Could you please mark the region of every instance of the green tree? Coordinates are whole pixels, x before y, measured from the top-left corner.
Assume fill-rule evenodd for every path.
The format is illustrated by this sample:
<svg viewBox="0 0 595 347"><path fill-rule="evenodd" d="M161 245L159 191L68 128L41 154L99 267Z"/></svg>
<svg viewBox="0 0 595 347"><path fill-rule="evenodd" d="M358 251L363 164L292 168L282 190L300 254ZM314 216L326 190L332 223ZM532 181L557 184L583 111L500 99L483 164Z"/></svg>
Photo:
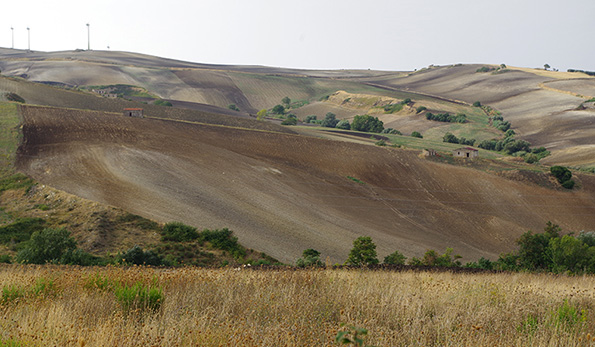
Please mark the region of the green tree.
<svg viewBox="0 0 595 347"><path fill-rule="evenodd" d="M419 133L420 132L415 131L414 130L411 134L411 137L422 138L424 137Z"/></svg>
<svg viewBox="0 0 595 347"><path fill-rule="evenodd" d="M458 144L459 142L459 140L454 134L450 133L446 133L443 138L443 142L453 143Z"/></svg>
<svg viewBox="0 0 595 347"><path fill-rule="evenodd" d="M336 124L336 128L341 129L347 130L351 129L351 126L348 120L341 120Z"/></svg>
<svg viewBox="0 0 595 347"><path fill-rule="evenodd" d="M306 116L306 117L304 122L307 123L313 123L317 120L317 116L315 115L310 115Z"/></svg>
<svg viewBox="0 0 595 347"><path fill-rule="evenodd" d="M17 255L17 261L23 263L34 264L57 263L62 263L63 256L76 250L77 246L75 239L70 236L70 232L63 228L57 229L47 228L41 231L34 232L31 236L30 240L26 242L22 250Z"/></svg>
<svg viewBox="0 0 595 347"><path fill-rule="evenodd" d="M324 127L335 128L339 120L336 119L336 115L330 112L328 112L325 116L325 117L322 121L321 125Z"/></svg>
<svg viewBox="0 0 595 347"><path fill-rule="evenodd" d="M285 107L282 105L277 105L273 107L272 110L273 113L281 115L285 113Z"/></svg>
<svg viewBox="0 0 595 347"><path fill-rule="evenodd" d="M286 105L286 106L288 109L291 103L291 99L287 96L283 98L282 101L283 104Z"/></svg>
<svg viewBox="0 0 595 347"><path fill-rule="evenodd" d="M234 104L230 104L229 106L228 104L228 109L236 111L240 111L240 109Z"/></svg>
<svg viewBox="0 0 595 347"><path fill-rule="evenodd" d="M358 266L363 266L375 264L378 264L379 260L377 258L376 246L372 241L371 237L366 236L362 236L353 241L353 247L350 252L347 260L344 264Z"/></svg>
<svg viewBox="0 0 595 347"><path fill-rule="evenodd" d="M406 257L400 252L398 250L385 257L383 263L385 264L400 265L404 265L406 261Z"/></svg>
<svg viewBox="0 0 595 347"><path fill-rule="evenodd" d="M287 119L283 120L281 124L284 125L297 125L297 118L293 117L288 117Z"/></svg>
<svg viewBox="0 0 595 347"><path fill-rule="evenodd" d="M374 117L367 115L356 115L353 120L351 125L351 129L356 131L369 132L379 133L383 131L384 127L384 123L377 118L378 117Z"/></svg>
<svg viewBox="0 0 595 347"><path fill-rule="evenodd" d="M262 120L266 117L267 113L267 110L265 109L261 109L261 110L257 112L257 120Z"/></svg>
<svg viewBox="0 0 595 347"><path fill-rule="evenodd" d="M550 65L546 63L545 65L544 63L544 70L548 70L551 66Z"/></svg>
<svg viewBox="0 0 595 347"><path fill-rule="evenodd" d="M480 101L475 101L473 104L474 107L480 107L482 106Z"/></svg>

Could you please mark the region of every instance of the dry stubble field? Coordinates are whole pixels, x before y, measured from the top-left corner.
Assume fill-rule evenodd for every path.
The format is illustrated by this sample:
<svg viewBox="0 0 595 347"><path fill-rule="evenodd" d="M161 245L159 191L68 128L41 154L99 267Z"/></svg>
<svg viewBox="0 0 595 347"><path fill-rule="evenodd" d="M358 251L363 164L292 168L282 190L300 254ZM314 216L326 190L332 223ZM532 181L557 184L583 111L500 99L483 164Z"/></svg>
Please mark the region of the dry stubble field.
<svg viewBox="0 0 595 347"><path fill-rule="evenodd" d="M220 269L184 268L180 269L130 268L78 268L59 266L1 265L0 270L2 301L0 308L0 340L11 346L195 346L334 346L336 333L344 328L341 323L367 329L366 345L386 346L591 346L595 339L595 279L591 276L571 277L542 274L457 274L446 272L398 272L360 269L308 270L277 269L261 270L224 268ZM161 294L161 299L152 308L138 304L138 296L127 301L117 299L118 285L139 283Z"/></svg>

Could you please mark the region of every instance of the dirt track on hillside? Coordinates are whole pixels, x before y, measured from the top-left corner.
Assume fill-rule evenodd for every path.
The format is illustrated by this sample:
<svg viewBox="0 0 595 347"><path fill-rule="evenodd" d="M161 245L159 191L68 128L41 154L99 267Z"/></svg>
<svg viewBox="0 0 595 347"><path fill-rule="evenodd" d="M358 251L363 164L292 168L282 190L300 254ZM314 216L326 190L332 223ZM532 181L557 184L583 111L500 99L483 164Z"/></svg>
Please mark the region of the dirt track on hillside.
<svg viewBox="0 0 595 347"><path fill-rule="evenodd" d="M429 247L440 251L452 246L469 261L484 256L492 258L514 247L514 240L527 229L541 230L548 219L570 231L591 230L595 224L595 179L591 176L580 177L580 181L587 189L570 192L524 184L466 168L436 163L418 158L416 152L324 140L295 135L150 119L137 119L109 113L22 106L25 140L19 151L19 167L40 181L83 197L121 207L134 213L164 221L178 220L202 228L232 228L245 246L263 251L283 261L294 261L305 248L315 248L333 261L344 261L355 237L370 235L378 245L379 257L398 249L410 256L421 256ZM355 183L346 176L355 177L366 184Z"/></svg>

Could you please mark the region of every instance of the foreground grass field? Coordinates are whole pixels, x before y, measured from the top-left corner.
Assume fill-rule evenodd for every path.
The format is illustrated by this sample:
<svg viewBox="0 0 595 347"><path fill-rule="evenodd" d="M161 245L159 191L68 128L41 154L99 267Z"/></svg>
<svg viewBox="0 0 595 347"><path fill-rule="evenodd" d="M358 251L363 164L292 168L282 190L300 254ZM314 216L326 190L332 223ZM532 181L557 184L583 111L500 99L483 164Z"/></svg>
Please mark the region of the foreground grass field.
<svg viewBox="0 0 595 347"><path fill-rule="evenodd" d="M70 267L5 265L0 268L0 287L2 294L0 309L0 345L19 346L154 346L325 346L336 345L335 335L351 326L368 329L365 344L380 346L588 346L595 344L595 291L595 278L524 274L463 274L428 272L399 272L337 269L333 270L290 270L210 269L186 268L181 269L123 268L76 268Z"/></svg>

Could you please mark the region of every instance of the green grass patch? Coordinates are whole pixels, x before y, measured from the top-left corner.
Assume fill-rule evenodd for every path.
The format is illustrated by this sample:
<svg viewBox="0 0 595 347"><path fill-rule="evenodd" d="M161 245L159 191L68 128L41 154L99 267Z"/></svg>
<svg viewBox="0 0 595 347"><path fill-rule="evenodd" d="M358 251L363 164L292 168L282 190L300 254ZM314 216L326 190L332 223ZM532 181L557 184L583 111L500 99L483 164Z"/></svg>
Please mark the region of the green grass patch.
<svg viewBox="0 0 595 347"><path fill-rule="evenodd" d="M15 173L4 177L0 177L0 192L7 190L16 189L23 189L21 188L27 189L31 188L35 183L34 181L25 175L20 173Z"/></svg>
<svg viewBox="0 0 595 347"><path fill-rule="evenodd" d="M346 177L354 182L364 185L366 183L362 181L361 180L351 176L348 176Z"/></svg>
<svg viewBox="0 0 595 347"><path fill-rule="evenodd" d="M122 84L117 84L115 85L106 85L86 86L85 89L92 90L100 90L105 91L112 94L116 94L120 97L139 97L156 98L156 96L151 94L144 88L138 86Z"/></svg>
<svg viewBox="0 0 595 347"><path fill-rule="evenodd" d="M163 292L161 288L148 286L140 282L137 282L131 286L123 284L117 284L113 291L117 301L125 312L129 312L133 310L138 311L146 311L155 312L160 308L164 298Z"/></svg>

